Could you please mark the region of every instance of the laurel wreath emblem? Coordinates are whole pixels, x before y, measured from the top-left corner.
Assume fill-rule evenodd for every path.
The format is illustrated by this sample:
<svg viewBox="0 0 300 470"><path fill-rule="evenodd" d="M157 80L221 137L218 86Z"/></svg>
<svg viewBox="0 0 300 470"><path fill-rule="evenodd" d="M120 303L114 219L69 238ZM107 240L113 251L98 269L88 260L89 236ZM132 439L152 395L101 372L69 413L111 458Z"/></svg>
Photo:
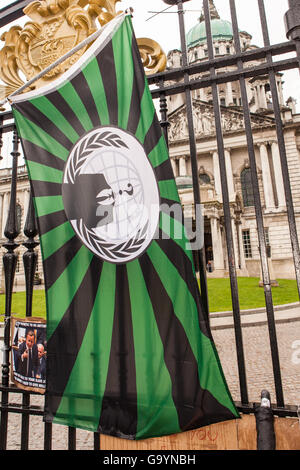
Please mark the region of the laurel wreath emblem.
<svg viewBox="0 0 300 470"><path fill-rule="evenodd" d="M86 244L92 251L97 253L101 257L112 262L125 262L129 256L133 260L134 253L138 251L142 246L147 236L148 228L148 222L138 229L135 235L129 239L121 243L120 242L114 243L103 238L96 234L93 229L88 229L81 219L74 221L74 227L81 239L85 240ZM84 164L91 153L98 149L107 147L120 148L129 148L117 133L105 131L99 134L96 133L83 140L74 150L72 158L66 170L64 179L65 183L74 184L77 176L79 175Z"/></svg>

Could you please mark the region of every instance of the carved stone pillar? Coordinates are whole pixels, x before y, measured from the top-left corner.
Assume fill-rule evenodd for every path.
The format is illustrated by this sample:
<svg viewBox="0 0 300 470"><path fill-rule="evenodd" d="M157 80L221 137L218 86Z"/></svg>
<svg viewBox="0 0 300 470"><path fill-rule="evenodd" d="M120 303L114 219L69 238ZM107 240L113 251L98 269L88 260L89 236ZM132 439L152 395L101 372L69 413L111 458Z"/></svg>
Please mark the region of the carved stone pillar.
<svg viewBox="0 0 300 470"><path fill-rule="evenodd" d="M271 142L272 157L273 163L274 172L276 188L278 201L278 206L279 208L283 208L286 206L285 195L283 179L282 172L279 149L277 142Z"/></svg>
<svg viewBox="0 0 300 470"><path fill-rule="evenodd" d="M183 156L179 158L179 176L186 176L187 174L186 162L186 158L187 157Z"/></svg>
<svg viewBox="0 0 300 470"><path fill-rule="evenodd" d="M223 246L221 233L219 220L215 217L211 217L210 219L211 229L213 252L214 270L224 270L224 261Z"/></svg>
<svg viewBox="0 0 300 470"><path fill-rule="evenodd" d="M213 166L215 185L215 190L217 197L220 202L222 201L222 192L220 175L219 159L218 154L216 151L212 153L213 159Z"/></svg>
<svg viewBox="0 0 300 470"><path fill-rule="evenodd" d="M230 149L225 149L225 159L227 178L228 189L229 195L229 199L232 200L234 199L235 195L234 185L233 174L232 168L231 157Z"/></svg>
<svg viewBox="0 0 300 470"><path fill-rule="evenodd" d="M3 200L3 205L2 218L2 222L1 233L2 239L4 236L4 231L7 220L9 203L9 193L4 193Z"/></svg>
<svg viewBox="0 0 300 470"><path fill-rule="evenodd" d="M261 143L259 146L260 151L261 165L263 181L263 185L265 200L265 206L267 210L275 207L275 204L273 191L271 174L268 155L267 147L265 143Z"/></svg>
<svg viewBox="0 0 300 470"><path fill-rule="evenodd" d="M232 84L231 82L227 82L226 85L226 106L230 106L233 105L233 97L232 88Z"/></svg>

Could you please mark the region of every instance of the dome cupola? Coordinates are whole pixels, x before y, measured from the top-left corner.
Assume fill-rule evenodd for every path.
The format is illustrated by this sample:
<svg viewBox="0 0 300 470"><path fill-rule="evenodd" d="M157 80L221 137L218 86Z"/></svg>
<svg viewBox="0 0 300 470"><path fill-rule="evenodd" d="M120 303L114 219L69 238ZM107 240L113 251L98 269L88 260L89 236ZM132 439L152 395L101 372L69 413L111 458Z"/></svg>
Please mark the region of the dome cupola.
<svg viewBox="0 0 300 470"><path fill-rule="evenodd" d="M210 0L209 4L210 10L211 24L211 28L213 41L220 40L233 40L233 34L232 25L229 21L221 19L215 6L213 0ZM203 44L207 42L206 35L206 30L203 9L200 17L199 21L187 34L186 40L188 48L193 47L197 45Z"/></svg>

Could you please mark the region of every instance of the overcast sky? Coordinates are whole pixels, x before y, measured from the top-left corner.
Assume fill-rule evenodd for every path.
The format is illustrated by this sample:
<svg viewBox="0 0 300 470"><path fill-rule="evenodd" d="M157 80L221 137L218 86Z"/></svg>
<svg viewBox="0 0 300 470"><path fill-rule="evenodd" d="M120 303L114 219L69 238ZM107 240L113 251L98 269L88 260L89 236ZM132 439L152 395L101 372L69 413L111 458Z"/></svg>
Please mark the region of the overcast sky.
<svg viewBox="0 0 300 470"><path fill-rule="evenodd" d="M147 37L156 40L162 47L166 54L170 50L180 47L180 43L177 10L176 6L170 7L161 0L124 0L117 3L117 9L124 10L129 7L133 7L133 23L135 31L137 37ZM258 10L257 0L236 0L236 4L239 26L240 30L246 31L252 35L252 44L262 47L263 42ZM287 40L285 30L283 17L288 8L288 0L265 0L265 5L267 14L270 38L272 44L284 42ZM284 72L284 97L293 96L298 101L297 111L300 112L300 101L299 70L293 70ZM191 0L184 3L185 15L186 32L196 24L201 13L202 7L202 0ZM215 5L222 19L231 20L229 5L229 0L215 0ZM159 12L167 8L167 12L156 15L152 12ZM9 3L5 0L0 0L0 5ZM23 24L24 20L18 20L17 24ZM8 29L6 26L0 33Z"/></svg>

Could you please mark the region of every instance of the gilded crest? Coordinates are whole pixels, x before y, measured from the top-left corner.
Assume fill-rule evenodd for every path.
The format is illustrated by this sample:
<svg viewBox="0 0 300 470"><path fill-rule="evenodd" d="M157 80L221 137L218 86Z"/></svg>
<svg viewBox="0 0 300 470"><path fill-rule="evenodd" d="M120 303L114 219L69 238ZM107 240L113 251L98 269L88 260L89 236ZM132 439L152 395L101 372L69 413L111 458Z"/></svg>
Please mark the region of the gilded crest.
<svg viewBox="0 0 300 470"><path fill-rule="evenodd" d="M0 85L0 101L24 84L23 76L28 81L34 77L58 59L71 50L101 27L110 21L121 12L116 10L116 5L121 0L35 0L24 9L24 13L31 20L26 23L24 27L14 26L7 32L2 35L1 40L5 43L0 52L0 78L6 85ZM166 63L166 57L159 44L152 40L144 38L138 40L139 47L146 72L153 73L164 70ZM85 51L88 46L85 46L49 72L34 84L35 89L56 78L74 64Z"/></svg>

